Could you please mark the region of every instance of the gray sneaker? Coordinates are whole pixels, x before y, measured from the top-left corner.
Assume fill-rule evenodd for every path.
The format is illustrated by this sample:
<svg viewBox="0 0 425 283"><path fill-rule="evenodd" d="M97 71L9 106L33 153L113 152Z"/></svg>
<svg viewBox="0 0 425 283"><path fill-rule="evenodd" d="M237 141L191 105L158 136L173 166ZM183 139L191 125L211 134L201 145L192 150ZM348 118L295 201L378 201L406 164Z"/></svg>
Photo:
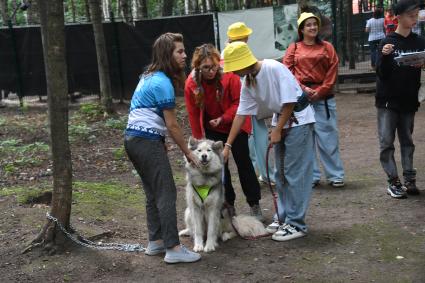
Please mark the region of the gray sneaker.
<svg viewBox="0 0 425 283"><path fill-rule="evenodd" d="M165 252L166 251L163 243L161 244L157 244L157 243L153 241L149 241L148 245L145 251L145 254L151 256L157 255Z"/></svg>
<svg viewBox="0 0 425 283"><path fill-rule="evenodd" d="M198 253L193 252L188 250L184 245L180 245L180 250L176 251L172 249L166 249L166 254L163 260L167 263L188 263L195 262L201 259L201 255Z"/></svg>
<svg viewBox="0 0 425 283"><path fill-rule="evenodd" d="M262 214L261 208L259 204L257 205L258 204L251 206L250 209L250 215L255 217L261 222L263 222L265 220Z"/></svg>

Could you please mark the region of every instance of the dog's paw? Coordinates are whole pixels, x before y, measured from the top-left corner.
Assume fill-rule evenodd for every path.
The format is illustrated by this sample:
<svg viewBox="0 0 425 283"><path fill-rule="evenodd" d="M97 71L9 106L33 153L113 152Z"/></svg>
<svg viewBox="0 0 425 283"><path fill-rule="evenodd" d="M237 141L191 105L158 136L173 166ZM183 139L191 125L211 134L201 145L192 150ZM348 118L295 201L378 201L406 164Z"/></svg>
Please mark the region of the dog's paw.
<svg viewBox="0 0 425 283"><path fill-rule="evenodd" d="M215 250L218 245L217 243L207 243L204 249L204 252L211 252L215 251Z"/></svg>
<svg viewBox="0 0 425 283"><path fill-rule="evenodd" d="M193 250L193 251L197 252L201 252L204 251L204 248L202 244L195 244Z"/></svg>
<svg viewBox="0 0 425 283"><path fill-rule="evenodd" d="M179 232L179 236L191 236L191 234L190 229L186 228L187 229L182 230Z"/></svg>

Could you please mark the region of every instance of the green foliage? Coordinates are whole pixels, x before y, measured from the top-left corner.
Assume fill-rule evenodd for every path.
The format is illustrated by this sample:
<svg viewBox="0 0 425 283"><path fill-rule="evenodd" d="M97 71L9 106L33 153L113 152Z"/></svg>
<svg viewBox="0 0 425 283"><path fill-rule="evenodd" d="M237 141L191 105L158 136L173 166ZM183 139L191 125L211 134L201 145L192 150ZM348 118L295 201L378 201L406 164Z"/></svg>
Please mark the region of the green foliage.
<svg viewBox="0 0 425 283"><path fill-rule="evenodd" d="M86 103L81 105L77 115L79 114L80 115L89 119L96 119L102 116L103 114L103 107L98 103Z"/></svg>
<svg viewBox="0 0 425 283"><path fill-rule="evenodd" d="M29 144L22 144L22 140L18 139L8 139L10 140L0 141L0 155L6 157L0 161L0 165L2 165L3 169L6 173L13 173L18 172L19 168L23 168L29 166L39 166L43 162L45 153L49 151L49 146L46 144L41 142L37 142Z"/></svg>
<svg viewBox="0 0 425 283"><path fill-rule="evenodd" d="M85 122L81 122L77 124L73 124L69 125L68 129L68 133L70 141L73 142L77 141L79 139L83 140L87 140L89 138L92 131L92 130Z"/></svg>
<svg viewBox="0 0 425 283"><path fill-rule="evenodd" d="M125 149L122 145L122 147L115 149L112 151L113 155L115 160L120 160L124 159L126 155Z"/></svg>
<svg viewBox="0 0 425 283"><path fill-rule="evenodd" d="M0 126L3 126L7 124L7 120L4 118L0 117Z"/></svg>
<svg viewBox="0 0 425 283"><path fill-rule="evenodd" d="M125 130L127 123L128 117L126 116L124 116L117 119L115 118L110 118L106 120L105 125L106 127L119 130Z"/></svg>

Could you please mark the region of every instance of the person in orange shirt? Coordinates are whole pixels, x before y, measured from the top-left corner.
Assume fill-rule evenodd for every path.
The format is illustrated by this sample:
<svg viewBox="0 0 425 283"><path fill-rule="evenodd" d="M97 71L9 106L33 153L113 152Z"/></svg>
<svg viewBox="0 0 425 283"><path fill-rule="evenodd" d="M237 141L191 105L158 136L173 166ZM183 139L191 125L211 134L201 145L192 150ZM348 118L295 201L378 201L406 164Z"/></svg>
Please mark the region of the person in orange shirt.
<svg viewBox="0 0 425 283"><path fill-rule="evenodd" d="M316 122L314 126L314 153L318 152L320 160L323 166L327 180L334 187L344 187L344 171L339 151L339 143L336 110L336 103L332 89L337 79L338 58L336 52L331 43L321 40L318 36L320 25L320 19L312 13L302 13L298 20L298 33L299 37L298 41L290 45L286 51L283 62L295 76L304 92L308 95L310 101L315 111ZM313 187L319 185L321 175L317 160L314 157Z"/></svg>
<svg viewBox="0 0 425 283"><path fill-rule="evenodd" d="M216 48L211 44L203 44L195 49L192 60L192 71L189 75L185 83L185 101L193 137L197 139L205 138L225 143L229 134L239 103L241 87L240 77L232 73L227 73L223 74L220 64L220 54ZM248 136L251 131L251 122L248 118L238 135L232 148L233 155L238 171L241 186L251 210L251 215L262 221L263 218L259 202L261 198L260 185L258 181L249 155ZM231 175L226 161L224 173L225 200L233 212L236 195L231 181Z"/></svg>
<svg viewBox="0 0 425 283"><path fill-rule="evenodd" d="M387 35L392 32L393 32L397 29L398 23L398 21L394 14L393 10L392 8L388 8L386 11L384 22L385 34Z"/></svg>

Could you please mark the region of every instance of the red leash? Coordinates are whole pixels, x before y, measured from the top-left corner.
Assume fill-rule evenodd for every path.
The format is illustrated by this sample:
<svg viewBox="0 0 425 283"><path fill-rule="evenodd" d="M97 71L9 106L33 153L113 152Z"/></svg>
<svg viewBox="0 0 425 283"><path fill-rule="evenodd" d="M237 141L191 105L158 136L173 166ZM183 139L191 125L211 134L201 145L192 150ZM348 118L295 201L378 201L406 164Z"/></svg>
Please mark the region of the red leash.
<svg viewBox="0 0 425 283"><path fill-rule="evenodd" d="M271 194L273 198L273 203L277 217L277 219L280 225L283 224L283 223L279 217L277 201L277 195L275 191L273 190L269 173L269 153L273 146L274 145L270 143L267 149L266 154L266 173L268 182L268 186L270 190ZM283 129L282 134L282 139L283 141L288 133L288 132L291 128L293 124L293 123L298 124L298 120L296 119L294 115L292 115L289 119L289 126L287 129ZM281 167L282 179L282 183L284 180L283 175L284 161L282 157Z"/></svg>

